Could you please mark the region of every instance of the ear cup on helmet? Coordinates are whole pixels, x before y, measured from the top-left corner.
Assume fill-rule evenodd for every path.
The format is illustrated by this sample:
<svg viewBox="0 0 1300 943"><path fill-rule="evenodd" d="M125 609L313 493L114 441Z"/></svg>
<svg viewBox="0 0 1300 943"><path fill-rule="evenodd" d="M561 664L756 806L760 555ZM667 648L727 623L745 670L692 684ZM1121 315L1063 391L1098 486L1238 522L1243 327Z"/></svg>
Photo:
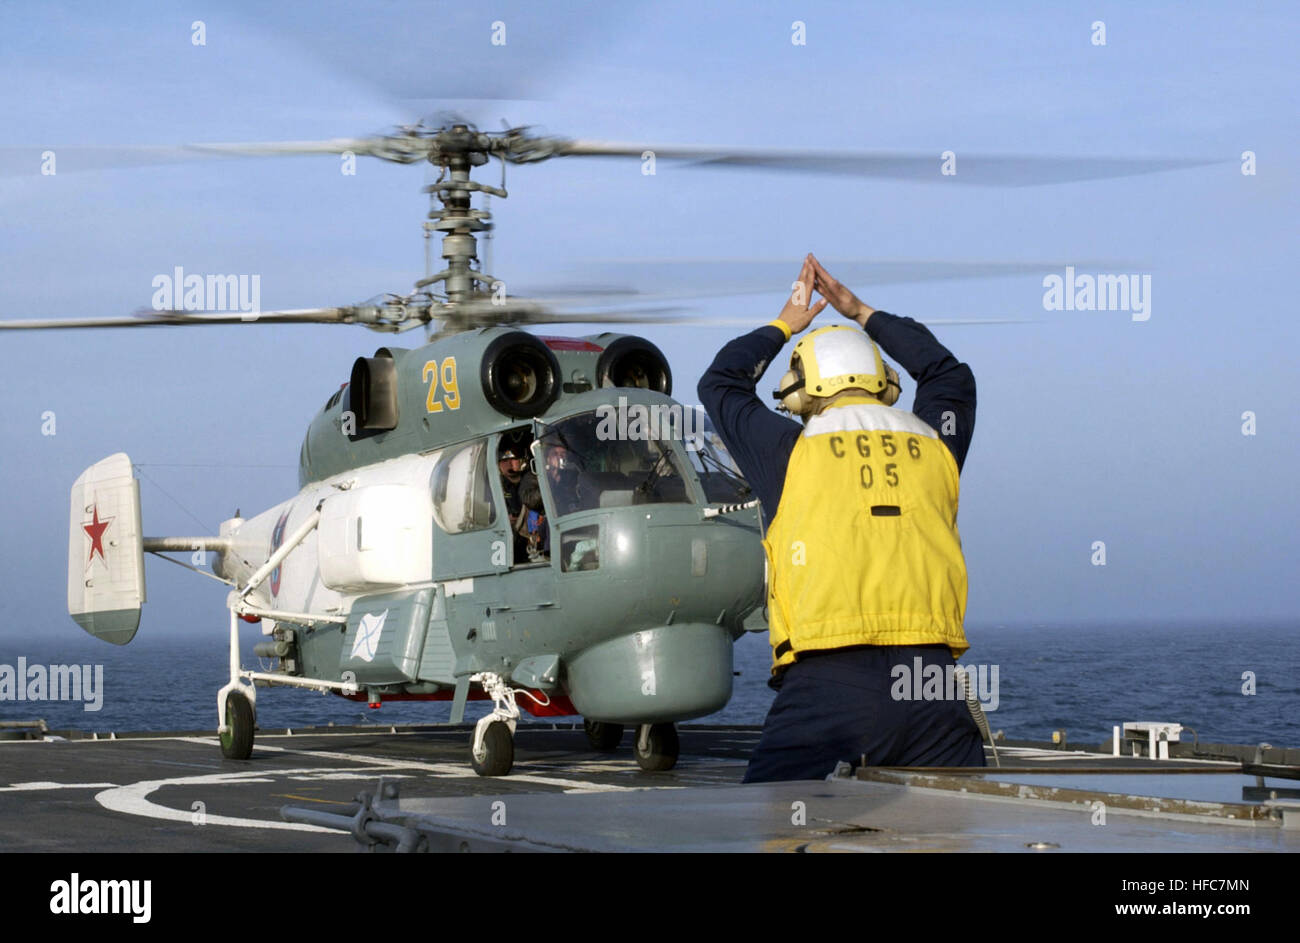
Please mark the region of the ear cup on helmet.
<svg viewBox="0 0 1300 943"><path fill-rule="evenodd" d="M782 377L778 385L776 396L780 399L782 407L792 415L802 415L809 409L811 402L804 385L804 378L801 373L795 370L789 370Z"/></svg>
<svg viewBox="0 0 1300 943"><path fill-rule="evenodd" d="M883 404L887 406L893 406L901 396L901 384L897 372L889 365L885 363L886 381L886 387L877 395Z"/></svg>

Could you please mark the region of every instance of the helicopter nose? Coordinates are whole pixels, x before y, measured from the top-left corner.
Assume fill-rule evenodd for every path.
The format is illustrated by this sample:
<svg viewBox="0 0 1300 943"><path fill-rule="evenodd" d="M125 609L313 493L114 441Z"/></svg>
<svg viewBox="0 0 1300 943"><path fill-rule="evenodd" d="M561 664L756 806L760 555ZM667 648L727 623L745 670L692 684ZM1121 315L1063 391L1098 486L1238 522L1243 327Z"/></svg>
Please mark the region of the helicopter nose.
<svg viewBox="0 0 1300 943"><path fill-rule="evenodd" d="M731 697L733 671L731 634L720 626L696 623L680 623L639 631L608 640L580 652L567 662L567 685L570 698L581 714L609 722L642 724L676 721L707 715L723 707Z"/></svg>

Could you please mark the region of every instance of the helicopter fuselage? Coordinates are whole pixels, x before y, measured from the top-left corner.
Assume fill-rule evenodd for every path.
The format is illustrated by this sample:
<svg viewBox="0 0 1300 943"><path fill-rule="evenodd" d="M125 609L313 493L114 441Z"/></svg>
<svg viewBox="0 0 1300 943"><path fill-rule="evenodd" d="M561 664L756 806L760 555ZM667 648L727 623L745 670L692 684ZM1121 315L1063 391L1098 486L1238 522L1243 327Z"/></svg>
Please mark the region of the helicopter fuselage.
<svg viewBox="0 0 1300 943"><path fill-rule="evenodd" d="M391 386L357 371L314 421L303 447L299 495L247 520L227 520L220 533L230 544L213 565L219 575L241 586L318 510L319 524L251 594L248 601L265 610L331 617L333 622L262 621L286 677L350 681L372 704L394 697L465 698L468 679L488 671L533 694L549 713L575 713L606 722L651 724L702 716L721 708L731 696L733 642L744 630L741 622L763 602L763 558L755 510L706 517L703 509L726 498L743 500L745 491L693 453L709 445L626 421L626 412L682 416L682 406L654 388L599 385L597 359L613 344L552 337L560 387L543 413L527 418L491 409L491 370L479 360L500 353L500 338L520 334L497 328L449 338L414 351L383 351L395 364ZM496 455L505 441L529 443L542 494L549 553L519 557ZM581 468L564 484L546 474L545 455L552 447L562 449ZM391 428L375 434L359 426L385 412L379 388L397 405ZM646 382L648 362L630 370L636 382ZM377 384L367 404L357 402L366 382ZM463 380L466 364L484 383ZM531 381L510 389L525 399Z"/></svg>

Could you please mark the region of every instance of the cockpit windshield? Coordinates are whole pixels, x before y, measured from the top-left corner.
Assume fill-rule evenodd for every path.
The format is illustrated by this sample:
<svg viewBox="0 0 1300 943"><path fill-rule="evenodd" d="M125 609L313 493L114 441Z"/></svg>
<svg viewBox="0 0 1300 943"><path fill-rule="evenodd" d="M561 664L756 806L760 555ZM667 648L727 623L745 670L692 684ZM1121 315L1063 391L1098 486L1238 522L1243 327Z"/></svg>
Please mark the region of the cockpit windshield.
<svg viewBox="0 0 1300 943"><path fill-rule="evenodd" d="M666 423L662 429L642 423L630 422L616 411L600 409L545 426L539 434L538 476L548 488L557 516L591 509L662 503L690 503L694 500L676 454L667 440L673 437L673 428Z"/></svg>
<svg viewBox="0 0 1300 943"><path fill-rule="evenodd" d="M704 489L707 500L711 503L743 503L753 498L752 492L711 421L701 407L694 407L685 417L688 423L694 424L686 430L685 445L693 466Z"/></svg>

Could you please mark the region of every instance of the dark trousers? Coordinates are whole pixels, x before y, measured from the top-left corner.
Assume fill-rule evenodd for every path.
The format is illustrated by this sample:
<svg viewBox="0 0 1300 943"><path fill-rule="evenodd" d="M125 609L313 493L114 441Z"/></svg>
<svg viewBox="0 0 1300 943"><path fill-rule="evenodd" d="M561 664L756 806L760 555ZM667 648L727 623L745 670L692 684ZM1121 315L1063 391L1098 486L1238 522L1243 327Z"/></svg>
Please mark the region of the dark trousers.
<svg viewBox="0 0 1300 943"><path fill-rule="evenodd" d="M750 762L743 782L821 779L829 775L840 761L871 766L985 766L981 735L963 700L947 698L910 700L896 699L890 692L896 685L895 666L904 666L914 674L915 658L920 657L923 665L951 666L955 663L947 646L869 646L807 655L786 669L778 695L767 716L760 740Z"/></svg>

